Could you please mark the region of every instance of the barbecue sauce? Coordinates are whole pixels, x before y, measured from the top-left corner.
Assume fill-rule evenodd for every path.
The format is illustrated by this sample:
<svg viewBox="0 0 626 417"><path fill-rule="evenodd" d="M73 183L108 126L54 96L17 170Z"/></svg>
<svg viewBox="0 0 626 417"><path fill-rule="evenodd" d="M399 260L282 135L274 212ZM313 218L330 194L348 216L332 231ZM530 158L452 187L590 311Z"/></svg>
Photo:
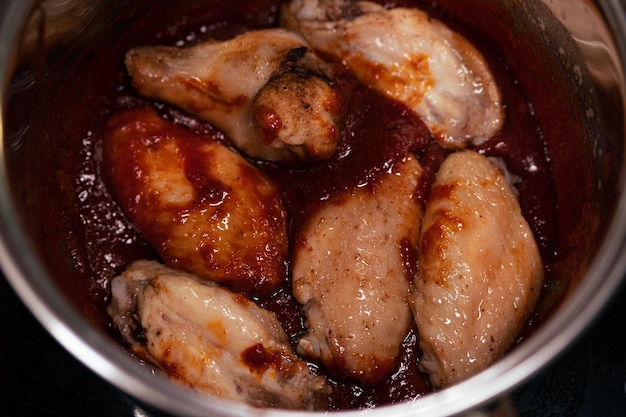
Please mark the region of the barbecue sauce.
<svg viewBox="0 0 626 417"><path fill-rule="evenodd" d="M105 327L116 338L104 309L110 300L109 281L134 259L157 259L157 255L146 243L111 197L102 174L101 141L106 132L106 122L117 110L145 106L155 108L160 116L195 133L229 145L228 139L211 125L170 106L140 97L132 88L123 66L123 55L132 46L156 44L186 46L211 38L226 39L245 31L277 26L278 3L270 0L231 3L217 0L210 2L161 2L137 1L87 49L73 50L63 66L62 90L43 96L42 103L48 104L49 110L40 133L43 145L38 158L46 162L45 149L54 149L55 161L42 164L42 172L50 179L31 190L29 209L45 200L58 209L54 214L35 214L42 225L39 240L49 241L49 236L59 236L59 242L43 255L53 271L72 271L54 274L62 287L71 288L75 303L92 321ZM533 87L522 73L524 66L533 68L535 78L550 80L550 69L541 66L538 57L523 48L516 51L523 64L511 64L512 53L505 51L510 31L506 19L487 21L468 2L403 0L392 5L420 7L467 37L485 56L501 89L506 115L503 131L474 150L502 160L517 180L515 185L522 210L534 233L545 265L547 288L560 279L559 264L564 255L559 249L566 248L558 234L557 200L547 143L560 143L555 137L581 135L576 129L563 123L549 129L538 120L537 109L559 101L554 88ZM425 171L415 198L425 203L434 176L447 151L438 147L424 125L409 109L369 89L346 73L341 80L352 85L346 120L342 127L339 149L330 160L296 168L252 161L280 185L290 220L290 245L309 212L334 195L357 184L367 185L409 151L415 153ZM329 405L332 410L362 408L413 400L431 391L425 376L417 369L419 354L416 330L412 329L404 341L397 369L384 383L369 389L350 381L329 376L333 389ZM275 312L294 344L305 328L298 304L291 295L288 277L284 287L270 297L254 300L262 306ZM535 315L529 324L530 328L542 318ZM543 114L555 115L556 110L549 108ZM250 352L251 361L257 352Z"/></svg>

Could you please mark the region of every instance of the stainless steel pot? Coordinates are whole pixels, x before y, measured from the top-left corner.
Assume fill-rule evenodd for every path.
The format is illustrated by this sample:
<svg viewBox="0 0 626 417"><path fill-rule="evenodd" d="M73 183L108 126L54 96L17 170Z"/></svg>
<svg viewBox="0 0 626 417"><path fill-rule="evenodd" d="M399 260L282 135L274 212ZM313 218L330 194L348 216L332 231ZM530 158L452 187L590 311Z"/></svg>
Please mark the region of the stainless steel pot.
<svg viewBox="0 0 626 417"><path fill-rule="evenodd" d="M573 253L568 270L571 275L568 288L559 292L563 300L543 325L506 357L475 377L413 402L367 411L368 415L445 416L467 413L499 398L538 372L567 348L598 315L622 281L626 268L626 189L625 118L626 88L623 69L626 62L626 16L623 3L617 0L591 2L584 0L546 0L542 3L522 0L476 0L478 7L494 7L507 12L517 31L527 37L554 69L556 78L562 79L572 100L566 104L576 106L583 135L585 163L592 177L590 191L579 190L585 201L578 206L574 197L559 200L561 204L573 204L572 210L579 214L567 230L583 243ZM98 324L88 298L78 303L77 298L58 275L59 266L51 267L44 232L38 228L45 210L39 203L39 214L32 210L32 193L23 187L38 177L38 166L28 162L29 152L38 147L42 136L37 123L39 112L45 112L50 95L61 90L63 72L54 66L58 51L85 48L87 39L115 29L108 23L132 1L9 1L0 3L0 76L2 82L2 158L0 162L0 259L4 273L23 301L49 332L70 352L86 365L109 382L146 403L177 415L206 416L292 415L282 410L261 410L198 395L173 383L164 376L143 365L130 355ZM564 159L560 164L576 166L581 162ZM64 180L62 173L49 184ZM352 411L341 414L360 414Z"/></svg>

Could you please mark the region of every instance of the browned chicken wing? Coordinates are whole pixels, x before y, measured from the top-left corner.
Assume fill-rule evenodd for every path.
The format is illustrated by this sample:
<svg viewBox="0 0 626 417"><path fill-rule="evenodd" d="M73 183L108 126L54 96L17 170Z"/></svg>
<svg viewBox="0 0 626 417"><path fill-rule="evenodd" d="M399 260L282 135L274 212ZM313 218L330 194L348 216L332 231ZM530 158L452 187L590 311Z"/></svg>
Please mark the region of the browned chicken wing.
<svg viewBox="0 0 626 417"><path fill-rule="evenodd" d="M414 283L412 298L415 319L419 333L419 344L424 353L419 367L430 375L430 380L435 387L447 386L475 374L488 366L505 353L512 345L534 307L540 293L543 279L543 267L533 235L508 184L500 170L485 157L471 151L463 151L449 155L443 163L432 187L422 223L418 276Z"/></svg>
<svg viewBox="0 0 626 417"><path fill-rule="evenodd" d="M226 399L243 401L255 406L278 407L294 409L325 409L330 388L325 379L314 374L303 361L293 354L287 337L274 313L264 310L242 295L234 293L212 282L200 282L196 276L168 268L154 261L136 261L112 281L112 301L107 310L124 339L136 353L165 369L170 375L197 390Z"/></svg>
<svg viewBox="0 0 626 417"><path fill-rule="evenodd" d="M286 217L279 190L263 173L227 147L164 120L149 109L132 109L115 114L109 122L104 144L104 164L109 185L117 200L135 226L168 264L197 274L203 278L224 284L234 290L256 295L268 295L282 285L286 276L287 242Z"/></svg>
<svg viewBox="0 0 626 417"><path fill-rule="evenodd" d="M280 69L271 76L269 82L254 96L253 109L255 125L263 143L274 148L284 148L294 155L299 161L312 161L325 160L335 153L340 135L339 128L345 109L345 95L339 94L341 83L330 78L330 67L324 70L320 68L320 64L317 57L309 52L306 47L290 50Z"/></svg>
<svg viewBox="0 0 626 417"><path fill-rule="evenodd" d="M476 48L460 35L418 9L397 7L387 8L369 1L338 0L292 0L283 9L283 24L287 27L299 31L315 50L334 57L344 63L361 81L382 93L405 104L419 115L442 146L449 148L463 148L468 141L481 142L491 137L501 128L504 116L499 89L484 58Z"/></svg>
<svg viewBox="0 0 626 417"><path fill-rule="evenodd" d="M373 385L385 379L396 367L401 344L411 325L411 313L408 300L411 271L409 253L415 253L423 206L413 198L422 170L416 159L409 156L374 182L363 187L349 190L329 201L309 219L296 241L293 257L293 294L302 305L307 322L307 334L299 340L298 352L321 362L335 374L349 376L366 385Z"/></svg>
<svg viewBox="0 0 626 417"><path fill-rule="evenodd" d="M212 40L186 48L159 46L136 47L127 53L125 62L133 84L140 94L170 103L211 123L223 131L238 148L251 157L273 161L293 163L302 161L326 159L335 151L339 137L338 123L341 118L342 102L338 87L333 81L334 67L321 60L310 51L305 40L298 34L281 29L267 29L244 33L232 39L220 42Z"/></svg>

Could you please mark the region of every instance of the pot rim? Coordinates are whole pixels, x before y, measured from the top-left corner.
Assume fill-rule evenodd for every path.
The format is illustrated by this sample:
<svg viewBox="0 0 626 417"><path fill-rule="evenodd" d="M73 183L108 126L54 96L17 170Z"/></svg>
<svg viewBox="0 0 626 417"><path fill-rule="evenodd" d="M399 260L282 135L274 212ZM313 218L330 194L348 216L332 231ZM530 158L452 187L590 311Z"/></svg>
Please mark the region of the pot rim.
<svg viewBox="0 0 626 417"><path fill-rule="evenodd" d="M3 146L0 150L0 265L7 279L23 302L42 325L68 352L102 378L142 402L171 413L198 416L212 412L221 415L237 416L262 415L266 416L317 415L321 413L273 409L260 409L195 393L187 388L174 384L166 377L143 365L103 332L95 329L66 299L47 276L45 271L19 226L16 208L11 202L11 193L5 161L5 151ZM563 353L572 342L583 335L584 330L592 323L621 285L626 267L626 154L622 159L621 177L618 181L619 199L606 237L584 279L569 299L546 323L521 345L484 371L458 384L410 402L362 410L341 411L346 415L387 415L391 412L397 416L449 416L465 412L493 401L529 379L550 362ZM24 19L31 7L30 2L10 1L5 7L0 28L0 63L8 63L0 68L3 91L7 91L15 58L12 54L21 32ZM615 36L620 62L615 64L621 68L626 67L626 17L620 0L598 0L612 33L622 33L622 38ZM626 103L626 92L622 81L620 92L622 103ZM7 100L3 94L1 120ZM0 124L0 137L3 137L3 124Z"/></svg>

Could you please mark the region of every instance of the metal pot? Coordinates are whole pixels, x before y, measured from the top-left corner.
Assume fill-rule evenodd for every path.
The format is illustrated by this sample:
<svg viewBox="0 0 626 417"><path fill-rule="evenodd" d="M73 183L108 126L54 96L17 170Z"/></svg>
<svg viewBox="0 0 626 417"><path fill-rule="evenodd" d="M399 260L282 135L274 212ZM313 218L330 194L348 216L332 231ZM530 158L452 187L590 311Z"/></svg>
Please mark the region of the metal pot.
<svg viewBox="0 0 626 417"><path fill-rule="evenodd" d="M466 413L499 398L538 372L565 350L598 315L619 286L626 270L626 189L625 118L626 88L623 67L626 62L626 14L621 1L552 0L538 1L508 0L475 0L476 8L506 18L510 22L512 39L520 39L551 69L565 107L558 123L570 123L572 131L583 141L569 144L566 139L546 144L552 157L559 209L570 214L561 216L558 226L562 247L568 247L562 270L567 279L552 292L556 297L543 305L550 317L507 356L480 374L453 386L411 402L367 411L369 415L444 416ZM67 216L79 215L74 211L48 213L49 187L58 189L59 201L76 192L75 180L67 173L64 158L76 151L66 140L54 144L42 129L42 115L59 94L79 94L75 91L64 92L64 76L74 63L67 58L91 48L92 43L113 39L118 28L132 18L132 1L14 1L0 3L0 77L2 83L2 159L0 163L0 259L4 273L23 301L41 323L67 350L107 381L148 404L176 415L289 415L284 410L261 410L198 395L143 365L123 349L102 323L100 306L94 306L85 283L71 281L80 265L58 257L65 239L77 239L75 230L67 229ZM442 8L455 3L450 0L440 0ZM73 136L72 127L67 128L66 136ZM64 204L52 201L54 208ZM98 49L86 53L94 56Z"/></svg>

